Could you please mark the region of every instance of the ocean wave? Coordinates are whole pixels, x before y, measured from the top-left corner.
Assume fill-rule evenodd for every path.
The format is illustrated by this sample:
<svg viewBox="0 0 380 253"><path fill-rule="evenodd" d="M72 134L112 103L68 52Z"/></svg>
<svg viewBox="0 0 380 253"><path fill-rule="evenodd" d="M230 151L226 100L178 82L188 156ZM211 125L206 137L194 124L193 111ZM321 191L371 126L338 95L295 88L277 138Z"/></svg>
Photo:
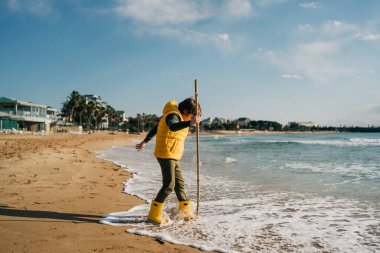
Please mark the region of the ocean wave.
<svg viewBox="0 0 380 253"><path fill-rule="evenodd" d="M360 138L351 138L350 141L350 143L353 143L359 146L380 146L380 139L376 139Z"/></svg>
<svg viewBox="0 0 380 253"><path fill-rule="evenodd" d="M347 146L380 146L380 139L357 138L356 138L336 140L284 140L267 140L262 142L265 143L281 143L296 144L315 145L319 145L340 146L342 147Z"/></svg>
<svg viewBox="0 0 380 253"><path fill-rule="evenodd" d="M290 163L287 163L280 168L283 169L287 169L298 170L311 171L317 173L335 174L346 177L354 177L356 181L361 180L372 179L370 180L380 179L380 170L379 166L374 164L365 166L360 164L351 164L347 165L328 163L313 164L304 162L294 162Z"/></svg>
<svg viewBox="0 0 380 253"><path fill-rule="evenodd" d="M231 157L226 157L224 161L225 164L235 163L237 160Z"/></svg>

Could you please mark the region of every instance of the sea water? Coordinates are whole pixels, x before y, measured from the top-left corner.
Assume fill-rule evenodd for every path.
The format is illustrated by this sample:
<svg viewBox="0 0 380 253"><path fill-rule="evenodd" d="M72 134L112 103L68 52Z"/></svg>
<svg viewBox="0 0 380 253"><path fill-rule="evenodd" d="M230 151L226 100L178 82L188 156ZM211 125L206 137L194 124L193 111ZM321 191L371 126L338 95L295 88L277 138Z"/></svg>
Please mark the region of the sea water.
<svg viewBox="0 0 380 253"><path fill-rule="evenodd" d="M103 223L129 226L127 232L157 237L162 240L189 245L203 249L226 252L380 252L380 133L365 134L340 133L336 134L323 134L215 136L200 136L201 167L200 190L200 220L188 222L175 218L178 205L174 192L166 202L163 210L172 218L172 222L165 226L158 226L145 222L149 209L149 201L156 196L162 184L161 170L153 155L154 143L149 143L144 150L137 152L133 146L115 147L101 152L100 157L114 162L132 172L134 177L125 182L125 192L147 200L146 204L133 208L129 211L109 214L104 216ZM194 137L188 137L185 147L185 153L181 162L188 197L196 206L196 146Z"/></svg>

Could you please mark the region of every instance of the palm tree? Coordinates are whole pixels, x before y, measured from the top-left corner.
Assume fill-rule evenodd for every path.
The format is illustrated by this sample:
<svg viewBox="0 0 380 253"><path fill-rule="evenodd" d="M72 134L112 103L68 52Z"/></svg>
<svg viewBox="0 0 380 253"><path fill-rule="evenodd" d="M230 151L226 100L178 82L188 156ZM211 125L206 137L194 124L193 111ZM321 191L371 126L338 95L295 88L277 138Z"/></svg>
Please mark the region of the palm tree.
<svg viewBox="0 0 380 253"><path fill-rule="evenodd" d="M106 114L106 106L103 104L97 104L96 106L95 115L95 119L96 127L99 128L99 126L102 122L104 117Z"/></svg>
<svg viewBox="0 0 380 253"><path fill-rule="evenodd" d="M87 102L86 99L83 98L81 101L79 106L78 109L80 126L84 125L83 124L83 116L85 116L88 110Z"/></svg>
<svg viewBox="0 0 380 253"><path fill-rule="evenodd" d="M106 113L108 117L108 120L109 126L113 120L114 119L116 115L116 111L112 106L108 105L107 104Z"/></svg>
<svg viewBox="0 0 380 253"><path fill-rule="evenodd" d="M139 135L140 131L140 121L141 115L139 114L137 114L137 132Z"/></svg>
<svg viewBox="0 0 380 253"><path fill-rule="evenodd" d="M151 114L153 115L147 115L147 121L148 129L147 129L148 131L152 129L156 123L156 122L158 118L155 114Z"/></svg>
<svg viewBox="0 0 380 253"><path fill-rule="evenodd" d="M79 123L79 125L83 126L83 121L88 122L84 124L87 124L86 129L91 131L91 124L97 129L107 115L108 119L108 123L112 122L116 115L116 110L105 102L103 101L99 101L90 97L88 98L81 95L75 90L67 97L67 101L63 102L62 114L69 118L69 122L75 122Z"/></svg>
<svg viewBox="0 0 380 253"><path fill-rule="evenodd" d="M69 120L72 124L74 121L74 115L75 111L79 108L81 103L83 99L83 98L78 92L74 90L67 98L68 98L68 102L67 104L68 108L67 108L70 114L69 115Z"/></svg>
<svg viewBox="0 0 380 253"><path fill-rule="evenodd" d="M90 130L91 130L91 121L93 118L97 109L97 106L95 101L90 100L90 101L87 102L87 108L86 106L87 112L87 117L88 115L87 120L88 120L87 123L87 129Z"/></svg>
<svg viewBox="0 0 380 253"><path fill-rule="evenodd" d="M142 115L142 131L144 134L145 131L146 115L144 112Z"/></svg>

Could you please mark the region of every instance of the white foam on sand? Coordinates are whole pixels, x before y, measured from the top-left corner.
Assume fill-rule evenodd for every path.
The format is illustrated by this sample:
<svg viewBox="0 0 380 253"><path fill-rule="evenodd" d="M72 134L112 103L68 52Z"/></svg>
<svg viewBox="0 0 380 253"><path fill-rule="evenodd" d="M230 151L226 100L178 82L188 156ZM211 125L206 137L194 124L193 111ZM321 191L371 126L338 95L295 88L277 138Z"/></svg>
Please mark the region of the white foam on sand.
<svg viewBox="0 0 380 253"><path fill-rule="evenodd" d="M218 248L206 246L207 245L198 244L184 243L180 241L173 239L171 236L160 233L158 233L147 231L132 229L127 229L126 232L131 233L138 235L149 236L157 239L161 241L164 241L169 242L175 244L181 244L185 245L202 250L207 251L212 251L224 253L229 253L226 250Z"/></svg>
<svg viewBox="0 0 380 253"><path fill-rule="evenodd" d="M380 220L379 207L369 203L351 199L337 198L291 192L275 192L268 190L261 190L257 187L245 182L234 181L222 176L207 176L205 172L201 178L201 185L200 220L189 222L176 219L177 203L175 196L171 196L165 204L164 211L173 219L169 226L157 226L146 222L146 216L149 210L149 201L144 205L135 207L126 212L114 213L105 215L102 223L118 226L129 226L127 232L155 237L160 240L191 246L206 250L216 250L222 252L368 252L380 251ZM112 150L104 151L100 157L115 161L121 166L129 168L136 175L125 184L125 192L135 195L147 200L155 196L161 185L161 172L152 155L152 150L137 152L131 148L116 148ZM195 171L189 171L186 164L182 163L183 172L188 184L187 187L190 198L195 199Z"/></svg>

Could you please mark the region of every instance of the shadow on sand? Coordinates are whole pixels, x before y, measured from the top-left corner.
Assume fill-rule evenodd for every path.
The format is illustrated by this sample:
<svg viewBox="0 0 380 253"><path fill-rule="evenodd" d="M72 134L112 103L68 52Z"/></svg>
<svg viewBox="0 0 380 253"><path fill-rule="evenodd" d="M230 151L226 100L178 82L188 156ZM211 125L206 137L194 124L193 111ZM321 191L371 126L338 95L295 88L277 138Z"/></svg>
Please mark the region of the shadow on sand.
<svg viewBox="0 0 380 253"><path fill-rule="evenodd" d="M51 211L24 210L16 209L4 206L0 206L0 216L19 217L41 219L49 219L49 222L60 222L64 221L77 222L82 222L99 223L103 216L97 215L79 214L67 213L63 213ZM0 217L0 221L4 221L4 219ZM19 221L18 219L13 221Z"/></svg>

